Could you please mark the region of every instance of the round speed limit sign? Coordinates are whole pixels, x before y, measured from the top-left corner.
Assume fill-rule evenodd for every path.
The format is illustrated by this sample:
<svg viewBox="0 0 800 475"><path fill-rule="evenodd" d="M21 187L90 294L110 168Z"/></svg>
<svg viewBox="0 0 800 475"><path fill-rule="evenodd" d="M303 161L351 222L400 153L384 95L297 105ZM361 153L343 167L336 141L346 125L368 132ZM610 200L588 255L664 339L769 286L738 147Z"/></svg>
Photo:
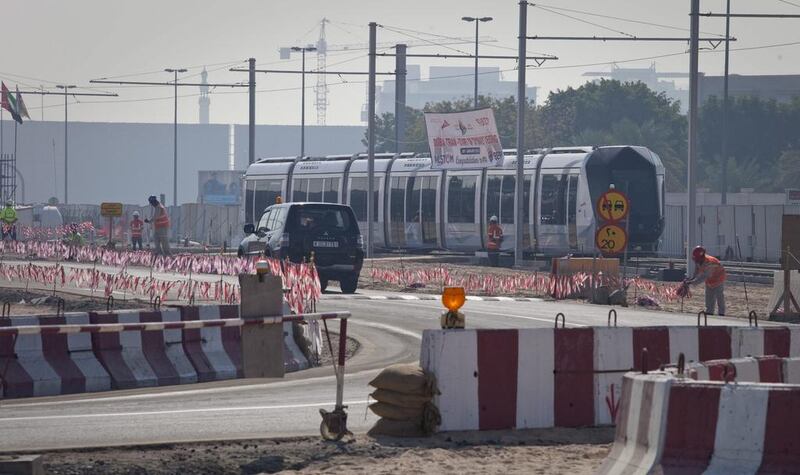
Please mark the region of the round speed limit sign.
<svg viewBox="0 0 800 475"><path fill-rule="evenodd" d="M615 254L623 252L627 244L627 234L623 228L615 224L605 224L597 230L595 240L598 250L605 254Z"/></svg>

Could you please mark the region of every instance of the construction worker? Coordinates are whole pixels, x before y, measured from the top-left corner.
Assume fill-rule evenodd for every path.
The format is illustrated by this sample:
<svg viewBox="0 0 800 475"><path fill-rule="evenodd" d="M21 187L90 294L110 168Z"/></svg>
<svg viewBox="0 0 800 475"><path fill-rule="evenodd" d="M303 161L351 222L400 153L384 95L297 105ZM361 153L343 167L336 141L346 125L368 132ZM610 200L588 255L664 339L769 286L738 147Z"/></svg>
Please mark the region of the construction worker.
<svg viewBox="0 0 800 475"><path fill-rule="evenodd" d="M0 215L0 221L2 221L2 239L4 240L9 236L13 241L17 241L16 230L17 215L13 205L12 199L5 202L5 207Z"/></svg>
<svg viewBox="0 0 800 475"><path fill-rule="evenodd" d="M143 250L142 241L142 235L144 226L144 222L140 218L140 213L137 211L133 211L133 218L129 225L131 238L132 249L136 250L138 245L139 250Z"/></svg>
<svg viewBox="0 0 800 475"><path fill-rule="evenodd" d="M169 243L169 236L170 220L166 208L158 200L155 196L151 196L147 199L154 210L150 219L145 219L145 223L152 223L154 228L154 253L166 256L170 254Z"/></svg>
<svg viewBox="0 0 800 475"><path fill-rule="evenodd" d="M503 231L498 222L497 216L493 216L489 219L488 234L488 240L487 247L489 260L491 267L497 267L499 264L499 254L500 248L503 238Z"/></svg>
<svg viewBox="0 0 800 475"><path fill-rule="evenodd" d="M698 246L693 250L692 257L696 265L695 273L692 278L687 280L686 284L691 285L695 285L705 281L706 314L715 314L715 306L717 306L721 317L725 315L724 285L726 278L726 271L718 259L712 256L706 254L706 250L701 246Z"/></svg>

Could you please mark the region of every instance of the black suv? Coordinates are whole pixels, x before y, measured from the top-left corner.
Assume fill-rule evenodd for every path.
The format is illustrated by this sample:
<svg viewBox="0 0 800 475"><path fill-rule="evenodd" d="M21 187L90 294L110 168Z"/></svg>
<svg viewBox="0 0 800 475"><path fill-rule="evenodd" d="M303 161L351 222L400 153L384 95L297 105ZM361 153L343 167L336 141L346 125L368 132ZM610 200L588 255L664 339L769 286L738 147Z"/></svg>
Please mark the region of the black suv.
<svg viewBox="0 0 800 475"><path fill-rule="evenodd" d="M338 280L343 293L355 293L364 257L363 242L354 213L348 205L324 203L285 203L271 206L266 209L257 225L249 223L244 226L245 237L239 246L238 255L263 255L298 263L309 260L313 254L322 289L326 289L329 280Z"/></svg>

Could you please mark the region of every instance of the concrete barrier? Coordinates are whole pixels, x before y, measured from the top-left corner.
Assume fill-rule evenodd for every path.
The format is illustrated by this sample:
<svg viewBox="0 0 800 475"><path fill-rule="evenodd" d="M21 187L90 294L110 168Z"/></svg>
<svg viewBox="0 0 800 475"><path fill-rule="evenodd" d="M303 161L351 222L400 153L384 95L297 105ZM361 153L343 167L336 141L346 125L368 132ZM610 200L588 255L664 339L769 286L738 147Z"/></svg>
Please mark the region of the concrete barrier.
<svg viewBox="0 0 800 475"><path fill-rule="evenodd" d="M704 382L674 377L667 373L647 374L630 373L624 376L623 393L614 445L598 474L638 473L690 473L723 474L795 473L800 463L800 452L795 434L800 420L800 385Z"/></svg>
<svg viewBox="0 0 800 475"><path fill-rule="evenodd" d="M34 333L10 334L0 332L0 396L7 398L43 396L192 383L242 377L241 327L219 325L223 320L239 320L239 309L234 304L151 311L128 310L115 312L70 313L65 315L0 318L0 328L34 326L42 328ZM291 322L282 322L284 335L282 352L285 371L295 371L307 368L309 363L293 340ZM47 327L70 325L82 326L88 324L124 324L126 328L92 333L79 331L61 332L47 331ZM197 328L185 329L174 328L183 321L198 321ZM163 323L163 329L144 331L141 324ZM218 321L213 325L204 326L201 321ZM284 314L290 314L288 308L284 303Z"/></svg>
<svg viewBox="0 0 800 475"><path fill-rule="evenodd" d="M546 328L499 330L428 330L424 331L420 358L422 367L436 375L441 393L435 401L442 414L441 431L555 427L575 427L613 424L622 398L622 376L626 371L641 370L643 349L647 349L647 364L650 369L676 362L682 352L688 361L701 361L736 357L758 351L769 351L780 356L800 353L800 329L710 326L692 327L665 326L661 327L632 327Z"/></svg>

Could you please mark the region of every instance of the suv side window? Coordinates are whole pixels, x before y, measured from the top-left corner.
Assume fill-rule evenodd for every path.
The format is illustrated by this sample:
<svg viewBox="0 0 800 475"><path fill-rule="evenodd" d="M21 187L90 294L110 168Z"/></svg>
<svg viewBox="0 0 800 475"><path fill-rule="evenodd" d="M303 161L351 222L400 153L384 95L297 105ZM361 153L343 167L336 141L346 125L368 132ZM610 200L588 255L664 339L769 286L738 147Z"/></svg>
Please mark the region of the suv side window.
<svg viewBox="0 0 800 475"><path fill-rule="evenodd" d="M257 231L263 230L270 229L269 222L273 215L274 209L267 209L262 216L257 228Z"/></svg>
<svg viewBox="0 0 800 475"><path fill-rule="evenodd" d="M274 219L270 228L271 230L278 231L282 230L284 228L288 211L288 207L282 207L275 209L274 215Z"/></svg>

